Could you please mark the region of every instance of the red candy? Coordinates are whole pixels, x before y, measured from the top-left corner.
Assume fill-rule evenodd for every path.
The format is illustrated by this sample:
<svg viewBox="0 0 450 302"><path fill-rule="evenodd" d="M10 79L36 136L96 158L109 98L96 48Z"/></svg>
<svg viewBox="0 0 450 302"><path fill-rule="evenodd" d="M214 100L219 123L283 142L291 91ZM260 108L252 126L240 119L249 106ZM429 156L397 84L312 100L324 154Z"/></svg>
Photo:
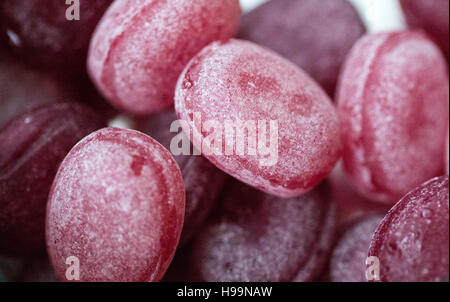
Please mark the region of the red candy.
<svg viewBox="0 0 450 302"><path fill-rule="evenodd" d="M281 199L261 192L236 181L231 181L227 186L219 202L219 207L215 210L208 223L193 243L190 263L193 265L192 275L204 281L291 281L297 278L303 280L311 280L323 267L322 262L317 259L310 259L317 257L319 253L323 253L323 232L330 232L329 227L323 227L329 223L331 207L324 192L320 190L313 191L305 195L290 199ZM331 236L326 235L330 240L327 245L331 245Z"/></svg>
<svg viewBox="0 0 450 302"><path fill-rule="evenodd" d="M391 204L411 189L428 179L439 174L442 168L442 160L444 139L448 124L449 89L446 63L438 48L419 32L400 32L369 35L360 40L351 52L342 73L338 95L338 105L342 124L344 140L344 161L345 169L358 190L370 199Z"/></svg>
<svg viewBox="0 0 450 302"><path fill-rule="evenodd" d="M365 32L364 26L357 12L347 0L272 0L255 9L243 17L238 37L244 39L249 40L273 50L300 66L309 74L332 96L334 93L340 68L347 54L353 45Z"/></svg>
<svg viewBox="0 0 450 302"><path fill-rule="evenodd" d="M449 57L449 0L400 0L404 12L408 23L412 28L420 28L426 31L440 46L445 55Z"/></svg>
<svg viewBox="0 0 450 302"><path fill-rule="evenodd" d="M181 169L186 190L186 210L183 230L180 241L183 244L190 240L197 231L207 217L224 185L227 176L208 161L208 160L201 156L178 155L174 157ZM168 149L170 149L170 145L176 134L169 131L171 124L178 119L172 109L151 116L144 126L145 132L155 139ZM176 129L178 133L182 129ZM177 135L184 135L182 132Z"/></svg>
<svg viewBox="0 0 450 302"><path fill-rule="evenodd" d="M331 171L341 154L341 145L338 119L332 103L323 90L300 69L274 53L249 42L232 40L225 43L216 42L205 48L190 62L181 76L177 85L175 100L175 105L178 116L185 121L184 129L199 151L220 169L242 181L268 193L283 197L292 197L303 193L313 188ZM235 127L228 133L229 125L234 123Z"/></svg>
<svg viewBox="0 0 450 302"><path fill-rule="evenodd" d="M173 102L173 94L177 78L190 59L205 46L211 42L218 40L224 40L232 37L238 26L240 11L238 0L142 0L136 1L116 0L106 14L97 29L91 44L88 66L92 78L104 95L117 107L123 110L137 114L148 114L170 106Z"/></svg>
<svg viewBox="0 0 450 302"><path fill-rule="evenodd" d="M362 218L360 218L348 226L340 238L331 256L329 274L331 282L367 282L365 271L367 255L373 233L374 233L384 216L379 214L373 214Z"/></svg>
<svg viewBox="0 0 450 302"><path fill-rule="evenodd" d="M390 211L381 223L373 237L368 255L378 257L380 265L380 281L405 282L410 281L421 282L440 281L449 276L449 176L433 179L413 190L400 200Z"/></svg>
<svg viewBox="0 0 450 302"><path fill-rule="evenodd" d="M59 164L70 150L80 139L103 126L101 119L91 111L81 105L69 104L58 104L50 106L43 107L25 114L11 121L0 130L0 253L26 255L45 252L44 232L45 228L45 209L49 192Z"/></svg>
<svg viewBox="0 0 450 302"><path fill-rule="evenodd" d="M0 5L0 35L7 35L12 48L24 61L45 71L49 69L57 70L65 73L81 71L85 66L87 51L92 32L106 9L111 4L113 0L79 0L79 20L67 20L66 12L72 13L71 6L66 4L67 1L59 0L1 0Z"/></svg>
<svg viewBox="0 0 450 302"><path fill-rule="evenodd" d="M181 233L185 208L185 197L183 181L179 168L170 153L155 141L146 135L136 131L113 128L105 128L94 133L84 139L73 148L62 163L56 177L49 197L46 234L49 256L58 276L62 280L66 280L66 259L73 256L79 258L80 281L160 281L171 261Z"/></svg>

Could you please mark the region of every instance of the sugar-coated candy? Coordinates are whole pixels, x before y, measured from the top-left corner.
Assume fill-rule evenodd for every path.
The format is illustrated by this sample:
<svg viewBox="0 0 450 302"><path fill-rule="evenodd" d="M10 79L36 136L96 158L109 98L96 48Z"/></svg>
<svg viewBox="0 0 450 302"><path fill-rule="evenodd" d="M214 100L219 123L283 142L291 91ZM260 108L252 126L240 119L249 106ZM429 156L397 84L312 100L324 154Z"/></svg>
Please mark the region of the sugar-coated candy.
<svg viewBox="0 0 450 302"><path fill-rule="evenodd" d="M93 112L84 106L68 103L66 104L56 104L39 108L24 114L12 120L0 129L0 253L15 255L27 255L45 252L44 232L45 228L45 211L48 195L59 164L70 150L81 138L104 126L103 121Z"/></svg>
<svg viewBox="0 0 450 302"><path fill-rule="evenodd" d="M341 160L327 179L330 186L332 200L337 206L337 224L338 228L345 227L350 223L364 217L373 212L385 213L389 210L388 206L380 203L374 202L362 196L354 189L345 172L342 161Z"/></svg>
<svg viewBox="0 0 450 302"><path fill-rule="evenodd" d="M329 272L330 281L335 282L366 282L366 261L369 248L373 234L384 216L383 214L373 213L357 219L348 225L340 237L336 246L334 249L330 259Z"/></svg>
<svg viewBox="0 0 450 302"><path fill-rule="evenodd" d="M379 277L380 281L399 282L428 282L444 280L449 274L449 176L433 179L411 191L394 206L380 224L373 237L368 254L371 257L377 257L379 261Z"/></svg>
<svg viewBox="0 0 450 302"><path fill-rule="evenodd" d="M325 191L318 189L301 196L290 199L282 199L263 193L235 180L231 180L225 189L206 225L192 243L192 253L188 262L192 267L189 273L203 281L276 281L309 280L324 267L316 267L324 263L317 259L310 260L316 257L315 253L322 253L323 242L319 242L328 219L331 205L327 199Z"/></svg>
<svg viewBox="0 0 450 302"><path fill-rule="evenodd" d="M449 0L400 0L401 5L405 14L407 22L412 28L419 28L425 30L435 41L439 45L446 56L449 57Z"/></svg>
<svg viewBox="0 0 450 302"><path fill-rule="evenodd" d="M136 114L147 114L158 111L173 104L173 97L175 85L178 77L184 67L193 56L209 43L218 40L224 40L233 36L237 28L240 16L239 0L141 0L137 1L117 0L111 6L100 23L95 33L91 44L88 62L88 67L92 78L100 90L117 108Z"/></svg>
<svg viewBox="0 0 450 302"><path fill-rule="evenodd" d="M308 73L333 97L340 68L347 54L353 45L365 32L364 26L357 12L347 0L272 0L243 16L241 26L238 34L239 38L249 40L273 50L300 66Z"/></svg>
<svg viewBox="0 0 450 302"><path fill-rule="evenodd" d="M180 243L183 244L190 240L207 217L213 207L216 200L222 189L227 177L226 174L218 169L206 159L202 156L186 155L180 155L174 156L181 170L186 190L186 210L183 228ZM144 126L144 132L155 139L165 147L170 150L171 143L180 141L173 139L177 136L185 134L179 129L174 130L178 133L171 132L171 124L177 120L177 116L173 110L166 110L166 111L154 114L148 118ZM192 146L188 147L192 150Z"/></svg>
<svg viewBox="0 0 450 302"><path fill-rule="evenodd" d="M0 5L0 30L2 35L7 35L13 51L29 64L45 71L50 69L68 74L81 71L85 67L88 47L91 36L97 24L104 12L113 1L109 0L79 0L79 15L74 0L69 6L66 1L58 0L1 0ZM80 19L71 19L77 16L78 14Z"/></svg>
<svg viewBox="0 0 450 302"><path fill-rule="evenodd" d="M186 209L182 235L180 241L183 244L189 241L207 217L223 187L227 176L202 156L186 155L178 155L174 157L178 164L181 170L186 190ZM177 134L170 131L172 123L177 120L177 116L173 110L167 110L165 111L151 115L145 125L145 132L155 139L165 147L170 150L171 144L176 135L185 135L181 131ZM182 129L176 129L178 132ZM192 146L188 147L192 150Z"/></svg>
<svg viewBox="0 0 450 302"><path fill-rule="evenodd" d="M447 131L447 137L444 149L445 149L444 154L445 158L444 159L444 165L445 173L448 174L449 174L450 168L450 163L449 156L450 158L449 141L449 131Z"/></svg>
<svg viewBox="0 0 450 302"><path fill-rule="evenodd" d="M368 35L358 42L349 55L341 76L338 94L338 107L341 120L344 143L344 166L350 178L358 190L370 199L389 204L393 204L410 190L427 180L438 175L442 169L443 147L448 124L449 90L446 61L437 47L425 35L415 32L403 31Z"/></svg>
<svg viewBox="0 0 450 302"><path fill-rule="evenodd" d="M219 168L238 179L268 193L283 197L292 197L310 190L329 174L341 155L341 144L339 124L335 108L326 94L309 76L296 66L276 54L253 43L239 40L231 40L226 42L215 42L202 50L187 66L178 81L175 98L175 105L178 116L184 121L183 128L195 146L207 158Z"/></svg>
<svg viewBox="0 0 450 302"><path fill-rule="evenodd" d="M46 233L48 254L60 280L66 280L66 259L76 259L79 265L80 281L160 281L173 257L182 229L185 207L185 194L182 176L177 164L169 152L149 136L136 131L113 128L105 128L86 137L73 148L61 164L52 187L47 208Z"/></svg>

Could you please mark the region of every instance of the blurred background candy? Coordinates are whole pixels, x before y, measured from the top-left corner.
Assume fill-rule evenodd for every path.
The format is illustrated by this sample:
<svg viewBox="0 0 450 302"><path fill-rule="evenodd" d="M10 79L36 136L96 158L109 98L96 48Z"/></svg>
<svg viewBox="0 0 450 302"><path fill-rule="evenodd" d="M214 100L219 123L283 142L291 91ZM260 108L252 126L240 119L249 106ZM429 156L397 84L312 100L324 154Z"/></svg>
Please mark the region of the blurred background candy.
<svg viewBox="0 0 450 302"><path fill-rule="evenodd" d="M320 84L327 91L329 95L333 97L340 68L348 52L356 41L364 34L365 28L357 12L347 0L271 0L243 16L238 36L240 38L252 41L260 45L270 48L301 67Z"/></svg>
<svg viewBox="0 0 450 302"><path fill-rule="evenodd" d="M7 36L9 40L9 45L13 52L29 65L43 71L50 70L65 74L79 72L85 70L87 51L91 37L96 25L113 0L80 0L80 20L68 20L66 14L69 7L64 0L1 0L0 5L0 36Z"/></svg>

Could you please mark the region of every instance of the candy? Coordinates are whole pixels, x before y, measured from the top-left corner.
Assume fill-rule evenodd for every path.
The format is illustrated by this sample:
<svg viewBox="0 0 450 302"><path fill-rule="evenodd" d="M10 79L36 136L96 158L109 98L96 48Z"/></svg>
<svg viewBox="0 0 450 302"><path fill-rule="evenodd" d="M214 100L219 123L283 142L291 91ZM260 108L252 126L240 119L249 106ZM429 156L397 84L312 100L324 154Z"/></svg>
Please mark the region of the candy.
<svg viewBox="0 0 450 302"><path fill-rule="evenodd" d="M444 154L445 156L444 161L445 165L444 169L446 174L449 174L450 166L449 162L450 162L449 158L450 154L449 149L449 131L447 131L447 137L446 141Z"/></svg>
<svg viewBox="0 0 450 302"><path fill-rule="evenodd" d="M364 217L373 212L387 213L389 207L383 204L370 201L359 194L355 190L346 176L342 162L339 162L333 171L327 179L331 189L331 194L333 202L337 204L337 225L339 228L347 225L351 222Z"/></svg>
<svg viewBox="0 0 450 302"><path fill-rule="evenodd" d="M56 80L49 76L40 74L30 70L4 53L0 52L0 127L10 120L26 112L41 106L61 102L66 102L73 99Z"/></svg>
<svg viewBox="0 0 450 302"><path fill-rule="evenodd" d="M80 105L70 104L56 104L37 109L16 118L0 129L0 253L16 255L26 255L40 253L45 250L44 230L45 222L45 210L48 194L59 164L74 145L83 137L103 126L103 123L99 117L88 109Z"/></svg>
<svg viewBox="0 0 450 302"><path fill-rule="evenodd" d="M449 176L433 179L413 190L400 200L390 211L381 223L373 236L368 255L372 257L377 257L379 264L379 277L380 281L405 282L411 281L420 282L441 281L449 275Z"/></svg>
<svg viewBox="0 0 450 302"><path fill-rule="evenodd" d="M365 273L367 254L373 234L384 216L380 214L371 214L364 217L360 217L352 223L348 225L343 233L340 237L336 246L333 251L330 261L330 267L329 271L330 281L335 282L365 282L367 281Z"/></svg>
<svg viewBox="0 0 450 302"><path fill-rule="evenodd" d="M46 229L47 247L52 264L60 280L67 280L66 271L69 267L66 262L79 264L80 281L160 281L172 259L181 233L185 208L185 196L182 175L175 161L168 151L150 137L137 131L114 128L105 128L88 136L75 146L63 161L57 174L49 196L47 211Z"/></svg>
<svg viewBox="0 0 450 302"><path fill-rule="evenodd" d="M313 274L321 270L316 267L308 267L313 254L320 251L318 240L322 235L330 207L323 190L315 190L305 195L290 199L282 199L269 195L234 180L228 183L211 218L193 243L190 263L192 264L191 274L205 281L291 281L295 278L304 279L311 279ZM321 262L313 262L317 265Z"/></svg>
<svg viewBox="0 0 450 302"><path fill-rule="evenodd" d="M180 241L183 244L189 241L206 219L223 187L227 176L202 156L178 155L174 157L181 169L186 190L186 210L183 230ZM144 125L145 132L155 139L170 151L171 142L178 142L175 136L184 135L181 129L173 128L178 134L171 132L171 124L177 121L177 117L173 110L169 110L152 115Z"/></svg>
<svg viewBox="0 0 450 302"><path fill-rule="evenodd" d="M238 37L244 39L249 40L273 50L300 66L316 80L329 94L333 97L340 68L347 54L353 45L365 32L364 26L356 11L347 0L272 0L262 5L243 17Z"/></svg>
<svg viewBox="0 0 450 302"><path fill-rule="evenodd" d="M71 16L76 12L75 7L67 5L67 1L57 0L1 0L0 5L0 35L8 35L12 50L29 64L45 71L51 69L65 73L80 72L85 66L89 41L97 23L107 8L113 0L79 0L79 20L68 20L66 12Z"/></svg>
<svg viewBox="0 0 450 302"><path fill-rule="evenodd" d="M407 21L410 26L414 28L420 28L426 31L440 46L445 55L449 57L449 0L400 0Z"/></svg>
<svg viewBox="0 0 450 302"><path fill-rule="evenodd" d="M338 118L332 103L323 90L300 69L277 55L250 42L234 40L225 43L215 42L201 51L188 65L178 81L175 98L175 105L178 116L184 121L183 128L197 149L202 151L203 155L219 168L242 181L268 193L283 197L292 197L306 192L318 184L333 168L341 154L341 145Z"/></svg>
<svg viewBox="0 0 450 302"><path fill-rule="evenodd" d="M444 139L448 123L449 89L446 63L438 48L420 33L404 32L384 33L366 36L360 40L351 52L342 72L338 94L338 107L342 123L344 146L344 163L346 171L359 192L370 199L389 204L393 203L410 190L426 180L439 174L442 168L442 160Z"/></svg>
<svg viewBox="0 0 450 302"><path fill-rule="evenodd" d="M88 66L92 78L98 87L109 100L118 108L136 114L148 114L170 106L173 102L173 94L177 78L190 59L205 46L211 42L218 40L224 40L233 36L238 26L240 11L238 0L141 0L137 1L117 0L104 16L95 33L91 43Z"/></svg>

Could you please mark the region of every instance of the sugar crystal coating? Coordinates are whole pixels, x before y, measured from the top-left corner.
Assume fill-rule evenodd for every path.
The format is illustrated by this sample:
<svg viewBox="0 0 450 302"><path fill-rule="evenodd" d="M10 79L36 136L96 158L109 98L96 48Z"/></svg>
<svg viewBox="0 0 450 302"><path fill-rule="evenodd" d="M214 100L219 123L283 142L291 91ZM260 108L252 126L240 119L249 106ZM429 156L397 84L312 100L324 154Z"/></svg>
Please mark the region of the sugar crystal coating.
<svg viewBox="0 0 450 302"><path fill-rule="evenodd" d="M339 239L337 244L333 251L330 261L330 270L329 274L332 282L365 282L367 281L365 273L366 269L366 259L373 234L384 216L380 214L371 214L359 218L348 226Z"/></svg>
<svg viewBox="0 0 450 302"><path fill-rule="evenodd" d="M187 123L183 127L195 146L216 166L234 177L263 191L282 197L292 197L310 190L329 174L341 155L341 144L338 118L333 105L323 90L299 68L272 52L249 42L238 40L232 40L223 43L216 42L203 49L188 65L180 77L177 86L175 98L175 105L178 116ZM207 143L211 135L220 137L223 143L214 140ZM230 125L235 124L231 132L226 132ZM213 129L208 129L208 124L213 125Z"/></svg>
<svg viewBox="0 0 450 302"><path fill-rule="evenodd" d="M316 246L330 205L326 200L324 192L316 190L299 197L288 199L282 199L263 193L233 179L227 185L215 210L203 230L193 243L190 262L193 267L191 274L203 281L292 281L307 265L314 252L317 252ZM308 267L307 275L314 273L315 269Z"/></svg>
<svg viewBox="0 0 450 302"><path fill-rule="evenodd" d="M104 126L100 118L86 107L74 104L56 104L54 105L46 106L24 114L11 121L0 130L0 253L15 255L26 255L43 253L45 249L44 233L45 229L45 209L49 192L59 164L74 145L85 136Z"/></svg>
<svg viewBox="0 0 450 302"><path fill-rule="evenodd" d="M203 223L213 207L217 198L224 186L227 176L202 156L188 155L178 155L174 157L180 167L185 185L186 191L186 210L184 223L180 243L184 244L189 241ZM172 123L177 120L176 113L172 110L168 110L153 115L149 117L144 126L145 132L160 143L169 150L172 142L176 135L184 135L181 129L177 129L177 134L170 131ZM192 145L189 149L192 150Z"/></svg>
<svg viewBox="0 0 450 302"><path fill-rule="evenodd" d="M233 36L237 28L240 15L239 0L139 0L135 1L117 0L111 6L103 18L98 27L91 43L88 66L92 78L104 95L117 107L123 110L137 114L148 114L169 106L173 103L173 96L177 77L191 58L206 45L217 40L224 40Z"/></svg>
<svg viewBox="0 0 450 302"><path fill-rule="evenodd" d="M271 49L300 66L318 82L333 97L340 68L347 54L353 45L365 32L364 26L357 12L347 0L273 0L264 4L247 14L243 16L241 26L238 34L239 38L248 40Z"/></svg>
<svg viewBox="0 0 450 302"><path fill-rule="evenodd" d="M46 71L50 69L68 73L81 71L85 66L89 42L96 25L105 11L113 0L79 0L79 20L68 20L66 13L71 11L67 1L59 0L1 0L0 5L0 35L7 35L12 49L16 53L29 64L42 69ZM72 5L76 1L70 1Z"/></svg>
<svg viewBox="0 0 450 302"><path fill-rule="evenodd" d="M405 31L368 35L361 39L350 53L341 76L338 94L338 107L342 123L344 144L344 166L350 178L360 192L370 199L390 204L395 202L414 187L439 174L442 168L441 160L435 160L443 158L444 139L448 124L449 95L448 77L446 63L438 48L421 33Z"/></svg>
<svg viewBox="0 0 450 302"><path fill-rule="evenodd" d="M433 179L411 191L394 206L380 224L373 237L368 255L378 257L380 265L380 281L403 282L432 282L444 280L449 274L449 176Z"/></svg>
<svg viewBox="0 0 450 302"><path fill-rule="evenodd" d="M400 0L404 12L408 23L412 28L419 28L425 30L440 46L445 55L449 58L449 0Z"/></svg>
<svg viewBox="0 0 450 302"><path fill-rule="evenodd" d="M80 260L80 281L159 281L169 265L179 240L184 218L185 196L181 173L175 161L168 151L155 141L146 135L136 131L113 128L105 128L94 133L85 138L73 148L61 164L49 196L46 235L49 256L59 278L65 281L66 259L73 255Z"/></svg>

